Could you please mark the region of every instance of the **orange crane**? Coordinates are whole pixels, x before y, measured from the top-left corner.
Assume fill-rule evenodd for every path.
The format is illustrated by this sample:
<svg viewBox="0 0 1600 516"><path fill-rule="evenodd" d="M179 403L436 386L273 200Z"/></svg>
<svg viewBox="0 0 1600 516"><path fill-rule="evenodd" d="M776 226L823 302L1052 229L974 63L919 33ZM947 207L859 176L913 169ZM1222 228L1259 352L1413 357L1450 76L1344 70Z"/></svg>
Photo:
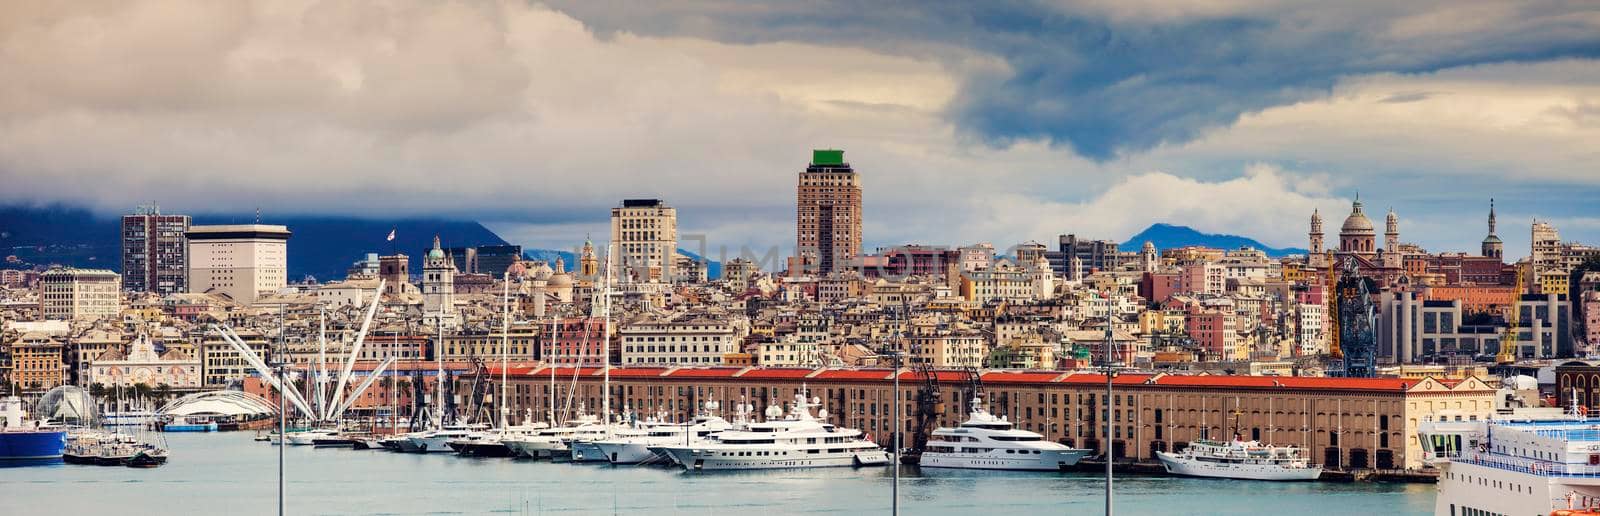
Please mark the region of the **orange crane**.
<svg viewBox="0 0 1600 516"><path fill-rule="evenodd" d="M1514 265L1516 278L1514 287L1508 304L1510 312L1506 318L1507 326L1501 341L1495 361L1500 365L1509 365L1515 363L1517 357L1515 346L1519 324L1520 311L1518 305L1524 286L1524 264Z"/></svg>

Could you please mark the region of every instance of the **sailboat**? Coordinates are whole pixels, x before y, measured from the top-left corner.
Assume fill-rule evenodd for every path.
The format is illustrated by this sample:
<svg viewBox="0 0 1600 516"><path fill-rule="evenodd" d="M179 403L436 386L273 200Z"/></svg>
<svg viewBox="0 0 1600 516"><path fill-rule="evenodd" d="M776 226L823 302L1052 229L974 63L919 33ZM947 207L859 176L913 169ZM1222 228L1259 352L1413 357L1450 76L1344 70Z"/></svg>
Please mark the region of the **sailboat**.
<svg viewBox="0 0 1600 516"><path fill-rule="evenodd" d="M507 438L534 435L539 431L548 428L549 424L531 422L531 408L525 415L523 424L512 427L509 421L508 373L509 363L509 330L511 316L509 290L509 273L504 277L501 357L502 361L501 388L498 401L500 417L498 428L472 434L447 442L448 446L461 456L502 457L512 456L515 452L502 441Z"/></svg>

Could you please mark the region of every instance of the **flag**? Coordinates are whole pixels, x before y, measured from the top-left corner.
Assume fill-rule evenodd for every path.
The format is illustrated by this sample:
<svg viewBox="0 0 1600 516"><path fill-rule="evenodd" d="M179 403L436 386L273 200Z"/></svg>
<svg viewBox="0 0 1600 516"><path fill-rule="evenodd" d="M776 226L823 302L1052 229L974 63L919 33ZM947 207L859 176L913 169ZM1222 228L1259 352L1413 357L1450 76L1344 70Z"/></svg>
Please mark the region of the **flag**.
<svg viewBox="0 0 1600 516"><path fill-rule="evenodd" d="M394 241L394 240L396 236L396 229L391 229L386 238L386 241Z"/></svg>

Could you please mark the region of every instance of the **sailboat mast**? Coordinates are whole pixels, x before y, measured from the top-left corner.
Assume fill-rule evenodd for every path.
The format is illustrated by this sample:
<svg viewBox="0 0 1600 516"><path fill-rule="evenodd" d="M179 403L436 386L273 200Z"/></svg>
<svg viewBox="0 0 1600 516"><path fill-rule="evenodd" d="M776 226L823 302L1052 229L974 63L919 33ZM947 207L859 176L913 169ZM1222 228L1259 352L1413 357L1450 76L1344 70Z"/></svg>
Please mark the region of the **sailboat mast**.
<svg viewBox="0 0 1600 516"><path fill-rule="evenodd" d="M439 427L442 428L444 424L444 388L443 351L443 340L442 317L435 317L436 324L437 344L435 347L436 369L436 386L435 393L436 417L439 422Z"/></svg>
<svg viewBox="0 0 1600 516"><path fill-rule="evenodd" d="M555 400L556 392L556 375L554 357L555 352L559 335L558 325L559 317L558 313L552 312L550 347L545 358L546 366L550 374L550 386L547 398L547 406L549 423L551 428L558 426L556 420Z"/></svg>
<svg viewBox="0 0 1600 516"><path fill-rule="evenodd" d="M603 387L602 410L607 423L606 432L609 437L612 413L611 408L610 374L610 364L609 341L611 333L611 323L610 318L611 298L610 293L612 276L611 275L612 254L608 248L606 274L603 285L602 297L603 337L600 343L601 355L603 362Z"/></svg>
<svg viewBox="0 0 1600 516"><path fill-rule="evenodd" d="M320 418L326 417L328 413L326 402L327 398L326 393L326 328L325 307L319 307L319 337L318 370L316 384L316 407L321 413Z"/></svg>
<svg viewBox="0 0 1600 516"><path fill-rule="evenodd" d="M502 346L502 369L500 394L497 402L500 406L501 420L501 430L502 436L508 424L509 410L507 390L509 359L509 322L511 316L509 298L509 270L504 274L503 301Z"/></svg>

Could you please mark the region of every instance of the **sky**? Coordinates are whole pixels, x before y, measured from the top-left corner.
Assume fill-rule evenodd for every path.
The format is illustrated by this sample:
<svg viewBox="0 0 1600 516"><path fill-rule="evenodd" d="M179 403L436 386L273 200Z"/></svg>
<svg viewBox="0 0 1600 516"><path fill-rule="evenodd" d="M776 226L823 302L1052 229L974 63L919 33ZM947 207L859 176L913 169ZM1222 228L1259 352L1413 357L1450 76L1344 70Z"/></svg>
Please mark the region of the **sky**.
<svg viewBox="0 0 1600 516"><path fill-rule="evenodd" d="M573 248L587 236L606 238L608 209L626 198L661 198L678 209L682 236L702 235L710 255L793 246L794 184L814 148L842 148L864 184L865 245L1049 242L1062 233L1120 241L1156 221L1254 237L1270 245L1305 247L1309 214L1320 209L1332 235L1358 193L1375 223L1391 208L1400 216L1402 239L1435 251L1476 251L1494 197L1508 257L1526 255L1531 220L1550 220L1567 239L1600 244L1600 5L1595 2L1143 0L945 2L725 1L268 1L88 0L0 4L0 203L68 203L113 215L155 201L169 212L339 214L376 218L442 216L478 219L511 241L532 247Z"/></svg>

